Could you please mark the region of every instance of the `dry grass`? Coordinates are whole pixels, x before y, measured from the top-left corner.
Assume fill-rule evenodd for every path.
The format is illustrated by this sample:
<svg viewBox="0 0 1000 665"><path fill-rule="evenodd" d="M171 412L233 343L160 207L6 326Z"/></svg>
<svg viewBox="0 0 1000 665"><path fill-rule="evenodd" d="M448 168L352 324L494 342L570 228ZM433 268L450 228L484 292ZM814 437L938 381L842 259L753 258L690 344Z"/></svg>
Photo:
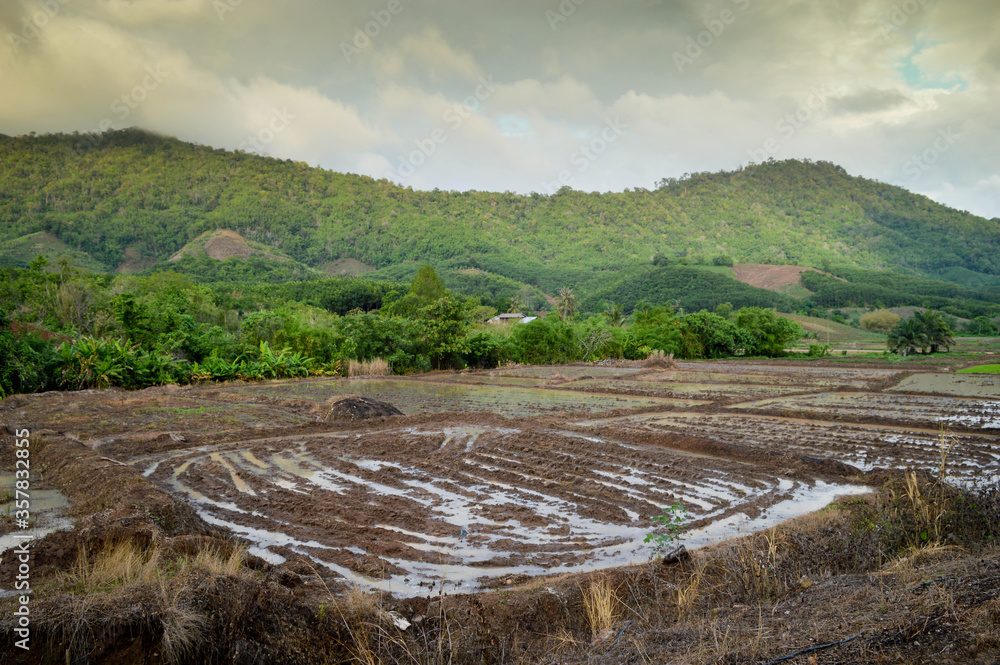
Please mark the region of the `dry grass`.
<svg viewBox="0 0 1000 665"><path fill-rule="evenodd" d="M183 588L173 588L161 580L158 587L160 618L163 631L161 647L164 660L169 663L180 663L191 662L204 642L209 626L208 618L196 609L189 599L187 590Z"/></svg>
<svg viewBox="0 0 1000 665"><path fill-rule="evenodd" d="M132 542L123 542L93 555L89 554L86 549L81 549L76 564L67 572L62 575L61 583L75 592L89 595L120 586L128 586L138 583L153 583L159 576L159 551L152 548L142 547Z"/></svg>
<svg viewBox="0 0 1000 665"><path fill-rule="evenodd" d="M903 521L908 516L912 524L909 535L910 545L917 547L937 544L941 537L941 528L946 509L945 502L932 495L936 485L938 489L943 490L943 484L939 482L933 485L920 483L916 473L912 471L905 475L903 488L890 487L891 502L897 514L890 516L896 521Z"/></svg>
<svg viewBox="0 0 1000 665"><path fill-rule="evenodd" d="M91 594L119 587L127 587L139 584L153 585L183 574L192 569L199 569L213 576L235 576L245 572L246 547L242 545L227 550L223 548L205 547L198 551L193 558L168 559L159 548L142 546L130 541L125 541L91 554L85 549L81 549L75 565L60 577L60 585L76 593Z"/></svg>
<svg viewBox="0 0 1000 665"><path fill-rule="evenodd" d="M586 617L592 634L595 638L615 627L618 616L618 601L615 591L607 578L602 577L581 590Z"/></svg>
<svg viewBox="0 0 1000 665"><path fill-rule="evenodd" d="M247 549L244 544L231 548L227 553L223 548L207 547L200 549L189 565L206 571L214 576L237 576L246 570L245 566L247 554Z"/></svg>
<svg viewBox="0 0 1000 665"><path fill-rule="evenodd" d="M674 353L666 354L661 350L654 350L643 362L643 367L649 368L668 369L677 369L678 365L674 359Z"/></svg>
<svg viewBox="0 0 1000 665"><path fill-rule="evenodd" d="M381 358L376 358L370 361L366 361L350 360L348 364L348 377L352 378L365 377L376 377L389 376L393 373L389 362Z"/></svg>
<svg viewBox="0 0 1000 665"><path fill-rule="evenodd" d="M66 634L70 652L87 652L96 636L95 626L107 623L109 608L128 605L130 612L146 611L150 626L159 623L162 633L161 654L166 663L191 663L205 643L210 627L210 619L196 607L196 593L187 572L208 573L207 587L213 588L218 578L245 575L246 547L223 548L209 547L201 549L192 557L173 558L158 547L144 546L131 541L123 541L93 553L82 548L73 567L57 577L55 588L65 589L70 595L62 598L63 612L51 620Z"/></svg>
<svg viewBox="0 0 1000 665"><path fill-rule="evenodd" d="M704 562L695 572L690 575L686 581L681 581L677 586L676 593L677 615L678 622L686 618L690 617L697 602L702 594L702 584L705 568Z"/></svg>

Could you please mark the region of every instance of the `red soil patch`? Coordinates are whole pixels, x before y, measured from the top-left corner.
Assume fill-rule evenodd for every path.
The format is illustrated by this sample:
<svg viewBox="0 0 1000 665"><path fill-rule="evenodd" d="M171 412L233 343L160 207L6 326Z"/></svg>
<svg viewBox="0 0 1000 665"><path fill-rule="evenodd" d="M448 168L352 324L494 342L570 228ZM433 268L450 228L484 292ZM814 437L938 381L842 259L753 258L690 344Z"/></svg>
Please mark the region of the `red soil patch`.
<svg viewBox="0 0 1000 665"><path fill-rule="evenodd" d="M224 260L230 257L235 256L248 257L254 254L254 250L248 245L243 237L237 233L232 231L220 231L212 236L205 245L205 250L209 257L216 260Z"/></svg>
<svg viewBox="0 0 1000 665"><path fill-rule="evenodd" d="M790 286L801 285L801 273L815 269L799 266L756 264L735 264L733 268L737 280L755 287L773 291L780 292Z"/></svg>
<svg viewBox="0 0 1000 665"><path fill-rule="evenodd" d="M20 337L31 333L45 341L50 341L57 345L63 342L73 342L72 338L61 334L50 331L35 324L17 322L13 322L9 325L9 329L15 336Z"/></svg>
<svg viewBox="0 0 1000 665"><path fill-rule="evenodd" d="M209 258L222 261L234 256L246 258L252 256L258 256L279 261L287 261L288 259L268 252L255 249L249 245L245 239L237 232L229 230L219 230L214 232L206 242L203 249ZM178 261L185 256L197 253L197 249L193 249L188 246L176 253L170 260L171 262Z"/></svg>

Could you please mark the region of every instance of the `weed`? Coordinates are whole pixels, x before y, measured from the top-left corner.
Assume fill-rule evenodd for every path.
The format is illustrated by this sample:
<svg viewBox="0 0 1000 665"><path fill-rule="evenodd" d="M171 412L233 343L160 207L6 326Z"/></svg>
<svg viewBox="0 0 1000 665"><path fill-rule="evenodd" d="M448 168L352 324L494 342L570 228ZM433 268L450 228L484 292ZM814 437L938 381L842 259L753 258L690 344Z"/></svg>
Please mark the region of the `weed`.
<svg viewBox="0 0 1000 665"><path fill-rule="evenodd" d="M654 517L653 521L659 524L659 531L649 532L643 542L654 544L650 558L662 556L662 552L678 539L687 519L687 512L683 505L677 503L664 510L663 514Z"/></svg>

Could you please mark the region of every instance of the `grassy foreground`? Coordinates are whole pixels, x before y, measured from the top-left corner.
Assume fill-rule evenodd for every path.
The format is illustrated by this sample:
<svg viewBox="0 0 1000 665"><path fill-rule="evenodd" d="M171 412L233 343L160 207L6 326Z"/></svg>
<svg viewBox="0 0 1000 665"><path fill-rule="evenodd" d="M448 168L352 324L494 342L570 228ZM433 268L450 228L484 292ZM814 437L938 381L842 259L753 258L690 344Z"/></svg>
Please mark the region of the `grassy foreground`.
<svg viewBox="0 0 1000 665"><path fill-rule="evenodd" d="M982 365L959 370L959 373L982 374L1000 374L1000 364L991 364L989 365Z"/></svg>

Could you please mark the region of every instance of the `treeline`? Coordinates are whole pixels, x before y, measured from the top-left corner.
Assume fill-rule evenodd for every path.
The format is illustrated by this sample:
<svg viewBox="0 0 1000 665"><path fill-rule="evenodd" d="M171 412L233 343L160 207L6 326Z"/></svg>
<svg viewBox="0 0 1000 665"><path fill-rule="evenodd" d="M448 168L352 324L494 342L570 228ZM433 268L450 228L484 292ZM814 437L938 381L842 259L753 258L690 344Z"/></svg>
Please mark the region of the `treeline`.
<svg viewBox="0 0 1000 665"><path fill-rule="evenodd" d="M663 265L659 266L644 266L621 271L616 278L605 278L589 297L582 299L581 308L585 311L600 311L606 303L614 302L622 304L627 312L631 312L642 302L671 304L685 311L696 311L715 308L719 303L729 303L736 307L751 307L774 308L782 312L795 312L803 308L803 302L785 295L747 285L729 276L694 267L681 265Z"/></svg>
<svg viewBox="0 0 1000 665"><path fill-rule="evenodd" d="M212 149L132 129L95 134L0 138L0 243L45 231L113 271L126 261L161 262L208 230L228 229L273 248L303 266L316 269L336 259L354 259L378 268L414 261L451 262L455 268L481 268L550 292L574 282L554 276L550 270L612 270L649 261L656 254L694 263L725 255L736 261L820 265L825 261L871 267L893 265L906 272L925 273L960 266L985 274L1000 275L1000 228L996 223L942 206L897 187L853 177L834 164L792 160L754 165L733 172L701 173L665 182L659 188L600 194L562 189L553 194L414 191L383 180L329 172L300 163ZM197 265L202 279L240 281L224 267Z"/></svg>
<svg viewBox="0 0 1000 665"><path fill-rule="evenodd" d="M656 350L683 358L709 358L733 355L778 355L803 333L797 324L766 309L721 307L715 314L705 311L682 316L669 308L637 304L630 325L617 306L604 315L583 318L570 313L552 313L529 323L501 326L484 324L497 310L449 291L429 266L421 269L408 286L348 279L266 285L200 285L184 275L164 273L147 277L92 275L65 266L51 273L40 259L27 270L6 268L0 288L0 391L4 393L116 386L131 388L209 380L254 379L343 374L348 361L383 359L399 374L468 367L493 367L506 363L556 363L609 358L643 359Z"/></svg>
<svg viewBox="0 0 1000 665"><path fill-rule="evenodd" d="M810 271L802 273L802 281L805 288L812 292L807 307L837 308L842 307L884 307L915 306L938 310L956 317L973 319L1000 315L1000 294L966 288L950 282L922 279L885 271L868 271L846 266L837 266L830 269L833 276Z"/></svg>

